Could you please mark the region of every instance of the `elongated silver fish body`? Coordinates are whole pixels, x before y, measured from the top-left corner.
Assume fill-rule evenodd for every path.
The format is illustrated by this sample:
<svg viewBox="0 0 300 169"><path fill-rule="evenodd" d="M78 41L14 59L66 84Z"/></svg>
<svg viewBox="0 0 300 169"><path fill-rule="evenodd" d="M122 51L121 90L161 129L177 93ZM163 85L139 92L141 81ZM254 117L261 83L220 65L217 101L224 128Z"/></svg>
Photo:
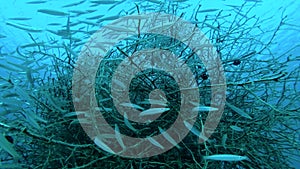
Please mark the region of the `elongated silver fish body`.
<svg viewBox="0 0 300 169"><path fill-rule="evenodd" d="M215 154L217 155L204 156L204 159L207 160L223 161L237 161L248 160L248 157L247 156L243 156L230 154Z"/></svg>

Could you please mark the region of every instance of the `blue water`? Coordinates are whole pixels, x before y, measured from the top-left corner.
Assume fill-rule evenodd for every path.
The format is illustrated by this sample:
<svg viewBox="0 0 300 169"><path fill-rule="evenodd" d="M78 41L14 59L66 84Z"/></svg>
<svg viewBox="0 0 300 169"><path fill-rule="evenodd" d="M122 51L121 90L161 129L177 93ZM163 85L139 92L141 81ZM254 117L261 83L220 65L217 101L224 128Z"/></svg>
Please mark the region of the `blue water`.
<svg viewBox="0 0 300 169"><path fill-rule="evenodd" d="M47 15L37 12L38 9L53 9L66 12L69 10L82 10L90 8L87 3L69 8L61 8L63 6L74 2L72 1L67 1L51 0L43 4L31 4L31 5L24 3L27 1L13 1L7 1L0 6L0 25L1 33L6 35L7 39L2 39L0 43L5 44L4 49L8 51L16 49L14 48L21 44L32 43L26 32L6 25L6 21L10 18L17 17L27 17L33 19L22 21L19 23L30 25L37 28L46 29L55 29L55 27L46 25L50 23L60 23L65 24L67 21L67 17L56 17ZM298 13L300 6L300 2L291 0L283 1L274 3L272 0L264 0L257 5L249 14L259 16L262 20L271 17L271 19L261 27L268 28L273 28L279 21L282 14L287 15L289 19L289 24L298 25L298 27L290 29L287 26L287 30L281 33L278 37L278 45L274 47L278 53L286 50L289 46L293 45L299 41L300 35L298 32L300 28L299 23L300 16ZM207 0L202 2L203 10L208 9L222 9L227 10L229 7L225 5L235 5L239 6L243 4L243 0L230 1L228 0L220 0L212 2ZM111 6L107 5L104 5L93 9L97 10L97 16L102 14L114 16L123 9L135 8L134 3L127 0L126 2L115 8L108 13L105 11ZM197 0L193 1L192 0L184 2L190 6L178 12L187 12L185 19L190 19L190 16L198 5ZM40 33L38 38L45 39L47 38L46 33ZM88 18L90 16L95 16L95 13L91 14L82 15L82 19ZM295 54L299 52L295 50Z"/></svg>

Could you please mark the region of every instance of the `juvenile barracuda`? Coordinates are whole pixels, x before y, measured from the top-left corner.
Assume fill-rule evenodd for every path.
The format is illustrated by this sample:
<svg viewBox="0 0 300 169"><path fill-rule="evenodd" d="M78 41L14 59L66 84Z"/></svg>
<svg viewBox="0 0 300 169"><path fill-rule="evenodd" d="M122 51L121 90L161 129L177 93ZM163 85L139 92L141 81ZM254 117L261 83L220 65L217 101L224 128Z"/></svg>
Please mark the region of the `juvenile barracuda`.
<svg viewBox="0 0 300 169"><path fill-rule="evenodd" d="M5 135L0 134L0 148L4 149L6 151L10 154L15 158L19 158L22 156L16 152L13 146L4 136Z"/></svg>
<svg viewBox="0 0 300 169"><path fill-rule="evenodd" d="M39 1L35 1L25 2L28 4L42 4L48 2L45 0L37 0Z"/></svg>
<svg viewBox="0 0 300 169"><path fill-rule="evenodd" d="M92 19L90 20L102 18L104 15L99 15L90 17L86 18L88 19Z"/></svg>
<svg viewBox="0 0 300 169"><path fill-rule="evenodd" d="M239 108L227 102L225 104L231 109L238 114L243 117L247 118L248 119L252 119L252 117L250 116L245 112Z"/></svg>
<svg viewBox="0 0 300 169"><path fill-rule="evenodd" d="M129 122L128 117L125 111L124 114L124 122L127 127L133 131L135 132L139 131L137 129L133 127L131 123Z"/></svg>
<svg viewBox="0 0 300 169"><path fill-rule="evenodd" d="M147 136L147 138L149 141L149 142L158 147L162 149L164 149L164 148L161 144L151 137Z"/></svg>
<svg viewBox="0 0 300 169"><path fill-rule="evenodd" d="M90 3L99 4L114 4L120 2L118 1L112 1L98 0L93 0L89 2L92 2Z"/></svg>
<svg viewBox="0 0 300 169"><path fill-rule="evenodd" d="M125 27L112 25L108 25L106 26L104 27L106 28L114 31L121 32L135 32L135 29Z"/></svg>
<svg viewBox="0 0 300 169"><path fill-rule="evenodd" d="M115 154L115 152L107 145L97 137L95 137L94 142L97 146L110 153Z"/></svg>
<svg viewBox="0 0 300 169"><path fill-rule="evenodd" d="M244 130L241 128L237 126L233 125L229 127L231 128L231 129L239 132L243 132Z"/></svg>
<svg viewBox="0 0 300 169"><path fill-rule="evenodd" d="M177 147L178 148L180 148L178 144L176 142L166 131L159 127L158 128L160 132L164 137L166 139L173 145Z"/></svg>
<svg viewBox="0 0 300 169"><path fill-rule="evenodd" d="M148 99L139 103L141 104L145 104L158 105L166 107L167 106L166 101L162 100Z"/></svg>
<svg viewBox="0 0 300 169"><path fill-rule="evenodd" d="M85 0L83 0L81 1L69 4L62 6L63 8L76 6L81 4L85 2Z"/></svg>
<svg viewBox="0 0 300 169"><path fill-rule="evenodd" d="M198 13L202 13L213 12L219 11L219 9L206 9L204 10L199 10Z"/></svg>
<svg viewBox="0 0 300 169"><path fill-rule="evenodd" d="M229 162L236 161L249 160L247 156L243 156L230 154L215 154L217 155L204 156L203 158L206 160L222 161L227 161Z"/></svg>
<svg viewBox="0 0 300 169"><path fill-rule="evenodd" d="M205 106L198 106L192 109L194 110L191 111L201 111L199 112L208 111L218 111L218 108L211 107Z"/></svg>
<svg viewBox="0 0 300 169"><path fill-rule="evenodd" d="M32 27L31 27L27 25L19 24L10 22L6 22L6 24L14 27L20 29L25 30L29 32L40 32L43 30L39 29L36 28Z"/></svg>
<svg viewBox="0 0 300 169"><path fill-rule="evenodd" d="M38 12L50 15L59 16L64 16L69 15L67 13L55 10L45 9L39 9Z"/></svg>
<svg viewBox="0 0 300 169"><path fill-rule="evenodd" d="M123 149L127 148L126 147L124 144L124 142L123 142L119 128L117 124L115 124L115 135L118 142Z"/></svg>
<svg viewBox="0 0 300 169"><path fill-rule="evenodd" d="M137 109L144 110L144 108L138 105L130 103L121 103L120 105L122 106L129 107Z"/></svg>
<svg viewBox="0 0 300 169"><path fill-rule="evenodd" d="M122 16L117 15L113 16L112 16L101 18L96 22L99 23L103 21L111 20L115 20L121 17Z"/></svg>
<svg viewBox="0 0 300 169"><path fill-rule="evenodd" d="M204 135L203 134L203 133L194 126L189 123L186 121L184 121L184 125L195 135L199 138L205 141L209 139Z"/></svg>
<svg viewBox="0 0 300 169"><path fill-rule="evenodd" d="M149 115L160 114L165 112L171 109L169 108L150 108L152 109L148 109L140 113L139 116L145 116Z"/></svg>
<svg viewBox="0 0 300 169"><path fill-rule="evenodd" d="M33 18L21 17L16 17L14 18L7 18L10 20L29 20Z"/></svg>
<svg viewBox="0 0 300 169"><path fill-rule="evenodd" d="M200 137L201 133L201 131L200 131L192 125L186 121L184 121L184 125L195 135L199 137Z"/></svg>

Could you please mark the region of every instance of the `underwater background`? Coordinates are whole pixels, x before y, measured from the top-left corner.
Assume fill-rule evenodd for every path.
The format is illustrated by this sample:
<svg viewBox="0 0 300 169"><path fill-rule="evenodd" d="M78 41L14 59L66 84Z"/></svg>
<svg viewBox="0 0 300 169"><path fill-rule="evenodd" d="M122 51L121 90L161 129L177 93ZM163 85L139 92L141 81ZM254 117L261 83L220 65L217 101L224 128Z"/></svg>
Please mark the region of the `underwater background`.
<svg viewBox="0 0 300 169"><path fill-rule="evenodd" d="M172 0L168 1L156 0L141 1L137 0L80 0L74 1L44 0L2 1L0 9L0 168L221 168L300 168L300 31L299 16L300 1L244 0L231 1L227 0ZM83 56L89 42L95 33L105 26L116 32L129 33L134 28L126 27L108 26L127 16L139 21L146 18L136 16L142 14L148 15L153 12L171 14L191 23L203 33L217 52L225 80L220 86L226 86L225 97L220 98L219 105L212 104L213 71L207 65L196 59L195 54L183 44L174 39L147 33L130 37L111 47L97 69L95 84L96 101L105 119L110 125L114 132L133 137L146 138L155 150L166 149L165 144L149 139L149 137L161 134L172 148L157 155L143 158L129 158L120 156L111 152L115 148L129 149L118 134L99 140L93 128L98 125L93 122L98 116L83 109L78 110L75 101L82 103L88 99L77 98L74 83L80 82L73 78L79 65L78 60ZM185 127L191 131L176 144L169 136L162 134L173 124L184 99L180 97L180 86L170 74L161 70L153 69L138 72L129 84L129 97L132 104L120 103L125 107L129 107L141 111L143 115L162 114L153 122L142 125L119 113L111 91L116 85L122 88L126 82L113 78L114 73L125 58L137 51L149 49L159 48L172 51L176 55L184 60L192 71L200 98L199 103L189 102L195 108L191 110L199 114L194 124L184 123ZM217 112L224 108L222 115L218 121L218 125L207 139L202 139L206 134L204 122L210 118L209 113ZM157 98L153 99L149 96L156 88L164 92ZM182 25L175 28L179 34L190 29ZM129 79L124 68L121 80ZM161 106L156 110L151 104ZM114 143L110 137L118 137ZM106 147L112 143L119 145ZM111 38L118 39L112 33ZM87 85L85 80L81 85Z"/></svg>

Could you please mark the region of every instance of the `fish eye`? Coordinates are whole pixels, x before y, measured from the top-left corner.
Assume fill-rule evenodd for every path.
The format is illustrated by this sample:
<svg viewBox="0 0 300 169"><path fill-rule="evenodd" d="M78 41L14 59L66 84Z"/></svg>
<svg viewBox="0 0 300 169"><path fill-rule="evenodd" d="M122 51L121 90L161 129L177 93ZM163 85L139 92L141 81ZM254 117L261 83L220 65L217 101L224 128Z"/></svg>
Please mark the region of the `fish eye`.
<svg viewBox="0 0 300 169"><path fill-rule="evenodd" d="M7 135L5 137L7 140L8 141L11 143L15 142L14 141L14 140L11 136Z"/></svg>
<svg viewBox="0 0 300 169"><path fill-rule="evenodd" d="M237 59L238 60L234 60L233 63L233 65L237 66L238 65L242 62L241 61Z"/></svg>
<svg viewBox="0 0 300 169"><path fill-rule="evenodd" d="M207 80L208 79L208 75L206 73L202 73L200 77L204 80Z"/></svg>

